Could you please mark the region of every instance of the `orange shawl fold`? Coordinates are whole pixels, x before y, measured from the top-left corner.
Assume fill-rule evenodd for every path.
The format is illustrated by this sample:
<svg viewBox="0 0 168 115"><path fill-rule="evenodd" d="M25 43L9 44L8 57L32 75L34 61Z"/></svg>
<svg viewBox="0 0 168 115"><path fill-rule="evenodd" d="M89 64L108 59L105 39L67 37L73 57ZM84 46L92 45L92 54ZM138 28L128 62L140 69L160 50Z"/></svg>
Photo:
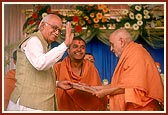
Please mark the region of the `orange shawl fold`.
<svg viewBox="0 0 168 115"><path fill-rule="evenodd" d="M126 47L126 48L123 52L120 58L113 75L111 83L111 87L120 87L125 88L125 94L110 96L110 110L142 110L158 110L160 109L157 102L164 103L164 93L162 81L158 71L155 65L154 61L148 52L139 44L132 42Z"/></svg>
<svg viewBox="0 0 168 115"><path fill-rule="evenodd" d="M55 90L57 91L56 92L57 98L58 110L63 111L95 111L106 110L107 104L107 98L102 98L100 99L90 93L78 90L77 89L63 90L59 88ZM63 61L55 64L54 67L56 73L57 79L57 80L61 81L62 80L68 80L72 82L78 82L85 83L89 85L95 86L102 85L98 72L93 63L90 62L86 60L83 61L82 75L80 76L75 75L71 70L70 61L69 57L66 57Z"/></svg>
<svg viewBox="0 0 168 115"><path fill-rule="evenodd" d="M16 83L15 76L15 69L11 69L13 70L9 70L6 75L4 79L4 107L6 111L9 102L10 96L15 86L15 81Z"/></svg>

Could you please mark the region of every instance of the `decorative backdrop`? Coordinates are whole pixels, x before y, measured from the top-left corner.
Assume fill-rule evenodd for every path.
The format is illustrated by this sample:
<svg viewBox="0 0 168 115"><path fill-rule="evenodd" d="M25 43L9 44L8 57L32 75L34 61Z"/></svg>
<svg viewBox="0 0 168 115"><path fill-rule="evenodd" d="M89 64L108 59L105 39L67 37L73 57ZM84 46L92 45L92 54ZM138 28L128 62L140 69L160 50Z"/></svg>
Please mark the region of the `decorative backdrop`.
<svg viewBox="0 0 168 115"><path fill-rule="evenodd" d="M111 45L110 44L108 39L110 34L115 30L123 27L129 30L134 40L134 41L140 36L152 47L156 49L157 48L163 48L164 46L164 29L163 31L164 23L164 17L163 13L157 13L155 7L156 9L156 5L150 4L130 4L128 5L128 9L123 9L118 12L118 15L111 15L112 10L111 10L106 6L108 5L100 4L85 4L83 5L77 5L74 9L70 9L71 13L70 15L69 12L61 11L55 11L51 9L50 5L34 5L33 13L27 19L23 27L23 31L27 34L31 34L32 32L37 31L38 26L41 19L45 16L50 13L54 13L60 16L63 20L64 26L67 21L71 21L74 28L74 32L76 37L79 36L85 40L87 42L88 42L95 36L102 42L107 45ZM63 27L61 36L58 40L58 44L64 41L65 35L65 27Z"/></svg>

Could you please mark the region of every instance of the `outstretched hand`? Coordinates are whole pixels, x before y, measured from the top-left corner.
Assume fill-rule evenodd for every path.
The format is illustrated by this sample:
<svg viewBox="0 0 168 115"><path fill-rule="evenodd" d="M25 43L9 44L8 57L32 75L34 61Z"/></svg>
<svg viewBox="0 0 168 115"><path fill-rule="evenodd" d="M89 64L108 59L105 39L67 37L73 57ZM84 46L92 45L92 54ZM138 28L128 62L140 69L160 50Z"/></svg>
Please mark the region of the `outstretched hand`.
<svg viewBox="0 0 168 115"><path fill-rule="evenodd" d="M92 93L92 94L98 96L96 97L101 98L108 95L108 91L104 89L105 90L102 89L100 90L98 90Z"/></svg>
<svg viewBox="0 0 168 115"><path fill-rule="evenodd" d="M61 89L67 90L72 88L72 85L70 81L59 81L57 85L58 87L59 88L63 88Z"/></svg>
<svg viewBox="0 0 168 115"><path fill-rule="evenodd" d="M94 92L93 95L95 95L100 98L101 98L108 95L114 95L121 94L125 93L125 89L123 88L118 87L114 87L112 88L107 88L99 90Z"/></svg>
<svg viewBox="0 0 168 115"><path fill-rule="evenodd" d="M70 22L67 22L66 25L66 34L64 43L65 43L67 47L72 43L74 37L74 33L72 33L72 27Z"/></svg>

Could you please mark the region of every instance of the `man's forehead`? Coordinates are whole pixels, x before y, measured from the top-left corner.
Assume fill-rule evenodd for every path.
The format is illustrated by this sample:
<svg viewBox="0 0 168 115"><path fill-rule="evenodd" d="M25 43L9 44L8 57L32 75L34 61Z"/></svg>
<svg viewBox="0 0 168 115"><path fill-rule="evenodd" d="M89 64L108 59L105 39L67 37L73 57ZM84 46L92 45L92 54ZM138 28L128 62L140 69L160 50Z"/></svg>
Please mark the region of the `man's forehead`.
<svg viewBox="0 0 168 115"><path fill-rule="evenodd" d="M52 18L48 20L50 21L49 22L54 26L56 26L60 29L62 29L62 24L61 20L58 19L60 18Z"/></svg>
<svg viewBox="0 0 168 115"><path fill-rule="evenodd" d="M81 40L73 40L73 44L86 44Z"/></svg>
<svg viewBox="0 0 168 115"><path fill-rule="evenodd" d="M87 57L92 58L94 57L90 55Z"/></svg>
<svg viewBox="0 0 168 115"><path fill-rule="evenodd" d="M111 37L110 36L109 42L112 43L113 43L113 40L115 40Z"/></svg>

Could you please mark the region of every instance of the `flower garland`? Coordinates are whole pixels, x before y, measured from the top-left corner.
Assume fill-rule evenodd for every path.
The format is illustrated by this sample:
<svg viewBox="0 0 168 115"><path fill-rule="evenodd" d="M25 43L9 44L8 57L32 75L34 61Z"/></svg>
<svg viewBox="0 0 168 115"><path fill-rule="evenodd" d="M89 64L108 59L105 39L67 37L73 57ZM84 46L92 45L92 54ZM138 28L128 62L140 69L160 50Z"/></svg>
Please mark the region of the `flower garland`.
<svg viewBox="0 0 168 115"><path fill-rule="evenodd" d="M123 10L122 14L120 16L116 17L110 17L106 15L109 14L109 9L106 5L100 4L87 4L85 5L80 5L76 6L76 12L74 12L73 16L71 16L61 15L58 11L57 13L60 17L65 19L67 21L71 21L75 31L73 32L77 33L81 33L83 30L84 29L90 30L93 32L97 31L101 28L111 29L115 29L123 27L127 29L131 29L140 31L144 30L146 25L147 25L147 22L149 22L152 20L152 16L149 11L148 9L148 5L143 4L141 5L129 5L130 8L128 9ZM25 23L24 22L23 31L28 34L29 34L38 30L38 26L42 18L46 15L50 13L51 13L51 9L50 5L37 5L34 10L31 16L27 19ZM110 27L114 26L113 27L113 28Z"/></svg>
<svg viewBox="0 0 168 115"><path fill-rule="evenodd" d="M107 26L107 25L109 22L109 20L105 15L109 13L109 10L107 6L102 4L95 5L91 4L88 5L80 6L75 7L77 8L76 9L78 13L78 14L74 16L72 21L73 23L74 28L75 26L75 30L76 32L80 32L82 31L82 27L87 27L87 29L99 29L99 27Z"/></svg>
<svg viewBox="0 0 168 115"><path fill-rule="evenodd" d="M88 29L93 31L97 30L101 27L103 27L107 29L111 29L112 25L114 30L115 29L123 27L127 29L139 30L140 31L144 29L147 23L147 22L151 21L152 17L146 5L130 5L130 9L125 9L120 16L116 17L108 17L105 15L109 13L109 10L107 6L105 5L99 4L97 5L91 5L77 6L76 9L79 13L79 16L74 16L72 21L75 27L75 31L77 32L81 32L83 30L81 29L85 27Z"/></svg>
<svg viewBox="0 0 168 115"><path fill-rule="evenodd" d="M140 31L144 30L146 25L147 25L147 22L150 22L152 20L152 16L147 8L148 8L147 5L131 5L129 10L127 9L123 10L123 13L122 14L124 17L119 16L119 18L118 16L116 20L119 24L121 21L121 26L120 24L119 28L120 26L125 28L128 29L138 30Z"/></svg>

